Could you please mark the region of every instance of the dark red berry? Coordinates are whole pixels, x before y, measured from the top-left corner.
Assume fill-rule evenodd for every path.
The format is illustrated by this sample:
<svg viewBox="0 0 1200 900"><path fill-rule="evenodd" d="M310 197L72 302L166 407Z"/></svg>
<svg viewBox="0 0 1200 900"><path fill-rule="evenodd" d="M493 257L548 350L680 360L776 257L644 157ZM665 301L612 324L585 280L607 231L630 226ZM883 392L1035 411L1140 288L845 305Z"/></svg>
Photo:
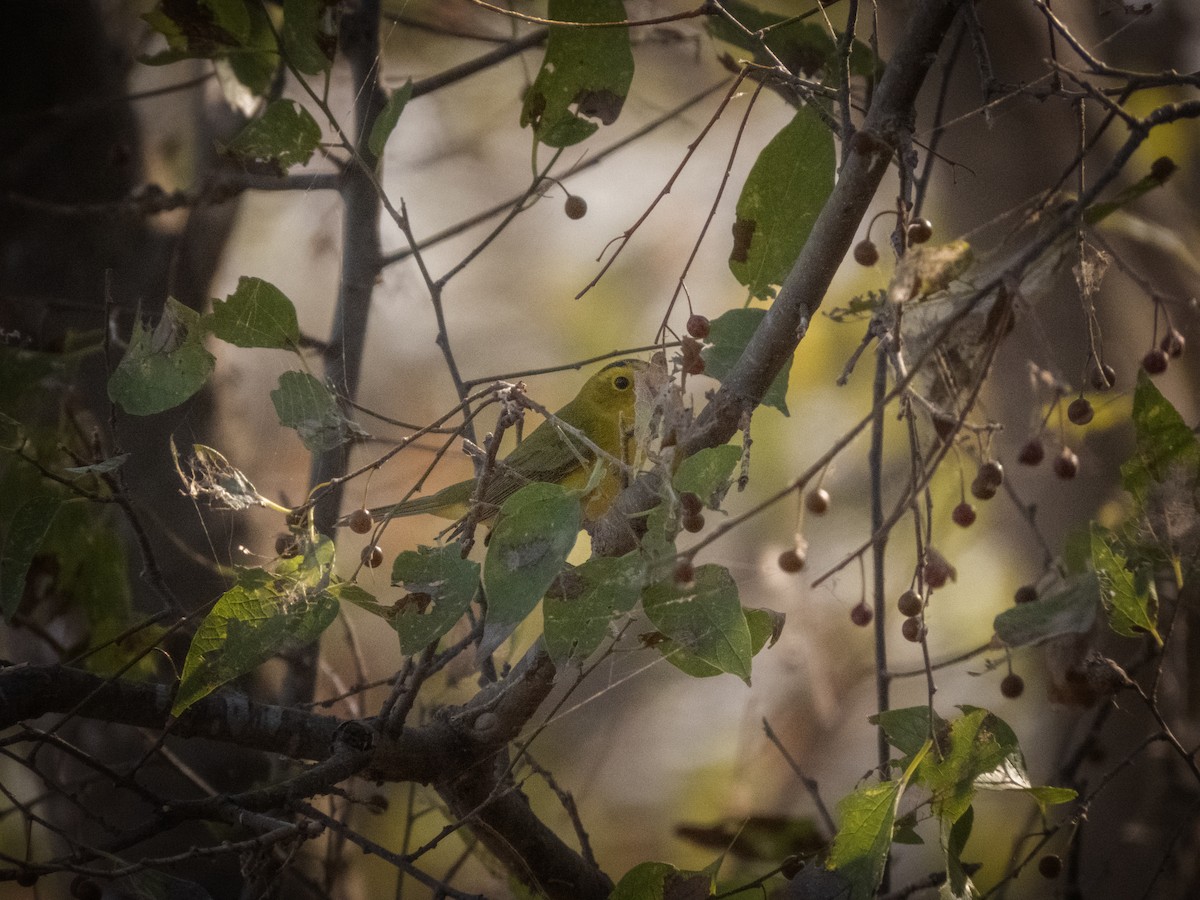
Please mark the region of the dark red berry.
<svg viewBox="0 0 1200 900"><path fill-rule="evenodd" d="M579 196L575 195L568 195L565 202L564 207L565 214L571 219L576 220L580 219L586 215L588 207L586 200Z"/></svg>
<svg viewBox="0 0 1200 900"><path fill-rule="evenodd" d="M927 631L921 619L917 618L907 618L902 622L901 629L902 636L908 641L914 643L919 643L925 636Z"/></svg>
<svg viewBox="0 0 1200 900"><path fill-rule="evenodd" d="M984 462L980 467L976 477L983 483L991 486L997 489L1003 482L1003 465L998 461L993 459Z"/></svg>
<svg viewBox="0 0 1200 900"><path fill-rule="evenodd" d="M986 501L991 499L997 494L997 488L991 484L976 476L971 485L970 492L975 499Z"/></svg>
<svg viewBox="0 0 1200 900"><path fill-rule="evenodd" d="M1001 682L1000 689L1003 696L1010 699L1014 699L1020 696L1024 690L1024 682L1021 676L1010 672Z"/></svg>
<svg viewBox="0 0 1200 900"><path fill-rule="evenodd" d="M290 558L296 556L299 551L299 546L297 540L293 535L286 533L282 533L277 536L275 543L275 550L277 555L284 558Z"/></svg>
<svg viewBox="0 0 1200 900"><path fill-rule="evenodd" d="M701 514L704 505L698 495L693 492L682 492L679 496L681 510L684 516L693 516Z"/></svg>
<svg viewBox="0 0 1200 900"><path fill-rule="evenodd" d="M1070 402L1067 411L1067 417L1074 424L1080 426L1084 426L1090 423L1094 416L1094 410L1092 404L1085 398L1081 396Z"/></svg>
<svg viewBox="0 0 1200 900"><path fill-rule="evenodd" d="M695 569L693 563L687 559L681 559L676 564L673 575L676 584L682 586L689 585L695 582Z"/></svg>
<svg viewBox="0 0 1200 900"><path fill-rule="evenodd" d="M970 527L976 520L976 512L973 505L965 501L958 504L954 509L952 513L952 518L955 523L963 528Z"/></svg>
<svg viewBox="0 0 1200 900"><path fill-rule="evenodd" d="M705 525L705 517L698 513L694 515L687 515L683 516L681 523L684 530L690 533L696 533L702 530Z"/></svg>
<svg viewBox="0 0 1200 900"><path fill-rule="evenodd" d="M793 574L802 571L806 564L806 554L798 548L794 548L784 551L778 558L778 564L780 569L786 573Z"/></svg>
<svg viewBox="0 0 1200 900"><path fill-rule="evenodd" d="M1061 453L1055 460L1053 466L1055 474L1060 478L1064 480L1069 480L1074 478L1078 471L1079 461L1077 455L1067 447L1063 447Z"/></svg>
<svg viewBox="0 0 1200 900"><path fill-rule="evenodd" d="M1168 332L1160 341L1160 349L1164 352L1171 358L1179 358L1184 352L1186 345L1185 337L1176 328L1172 328Z"/></svg>
<svg viewBox="0 0 1200 900"><path fill-rule="evenodd" d="M856 262L863 266L873 266L879 261L879 253L875 244L867 238L854 245L853 256Z"/></svg>
<svg viewBox="0 0 1200 900"><path fill-rule="evenodd" d="M1167 370L1169 363L1168 354L1160 348L1155 348L1146 353L1142 361L1142 367L1148 374L1155 375L1161 374Z"/></svg>
<svg viewBox="0 0 1200 900"><path fill-rule="evenodd" d="M861 602L852 608L850 615L851 620L856 626L865 627L869 625L873 619L873 611L863 602Z"/></svg>
<svg viewBox="0 0 1200 900"><path fill-rule="evenodd" d="M809 492L805 498L805 505L808 511L816 515L822 515L827 512L830 504L830 494L824 489L820 488Z"/></svg>
<svg viewBox="0 0 1200 900"><path fill-rule="evenodd" d="M1018 462L1024 465L1031 466L1036 466L1041 463L1045 456L1045 449L1043 441L1040 437L1034 437L1029 440L1021 449L1018 455Z"/></svg>
<svg viewBox="0 0 1200 900"><path fill-rule="evenodd" d="M1169 156L1163 156L1156 159L1151 166L1150 173L1153 178L1161 183L1171 176L1178 168L1175 162Z"/></svg>
<svg viewBox="0 0 1200 900"><path fill-rule="evenodd" d="M1044 878L1051 879L1057 878L1061 874L1062 868L1062 862L1060 856L1051 854L1040 858L1038 864L1038 871Z"/></svg>
<svg viewBox="0 0 1200 900"><path fill-rule="evenodd" d="M35 885L40 877L38 872L24 868L18 871L15 880L18 885L24 887L31 887Z"/></svg>
<svg viewBox="0 0 1200 900"><path fill-rule="evenodd" d="M383 564L384 556L382 549L377 545L372 544L363 548L360 557L363 564L369 568L376 568Z"/></svg>
<svg viewBox="0 0 1200 900"><path fill-rule="evenodd" d="M359 534L364 534L370 531L374 525L373 518L370 512L365 507L352 511L347 518L347 523L352 531Z"/></svg>
<svg viewBox="0 0 1200 900"><path fill-rule="evenodd" d="M707 338L710 333L711 327L711 321L706 317L699 314L692 314L688 319L686 325L686 329L689 335L698 340L703 340Z"/></svg>
<svg viewBox="0 0 1200 900"><path fill-rule="evenodd" d="M936 589L944 587L948 580L956 580L957 574L956 570L942 554L932 546L926 549L926 560L923 570L923 575L925 582L929 587Z"/></svg>
<svg viewBox="0 0 1200 900"><path fill-rule="evenodd" d="M1116 374L1115 370L1112 366L1105 364L1093 365L1090 374L1090 383L1093 388L1098 391L1106 391L1112 388L1116 382Z"/></svg>
<svg viewBox="0 0 1200 900"><path fill-rule="evenodd" d="M917 616L921 613L923 605L921 598L915 591L910 589L901 594L897 602L897 606L900 613L909 618Z"/></svg>
<svg viewBox="0 0 1200 900"><path fill-rule="evenodd" d="M1014 602L1017 604L1022 604L1034 602L1038 599L1038 595L1036 589L1033 585L1023 585L1017 589L1014 595Z"/></svg>
<svg viewBox="0 0 1200 900"><path fill-rule="evenodd" d="M927 242L932 236L932 223L927 218L916 218L907 227L907 238L909 246Z"/></svg>

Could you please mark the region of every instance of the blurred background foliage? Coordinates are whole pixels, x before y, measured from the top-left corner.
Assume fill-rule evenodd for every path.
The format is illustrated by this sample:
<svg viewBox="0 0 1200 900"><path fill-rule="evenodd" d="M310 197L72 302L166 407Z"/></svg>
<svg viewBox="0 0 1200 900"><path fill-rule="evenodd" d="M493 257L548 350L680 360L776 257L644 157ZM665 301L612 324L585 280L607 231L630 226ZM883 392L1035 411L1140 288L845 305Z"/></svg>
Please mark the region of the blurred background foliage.
<svg viewBox="0 0 1200 900"><path fill-rule="evenodd" d="M823 478L833 502L825 517L804 516L809 565L802 575L785 575L774 562L798 530L799 502L782 502L705 550L700 561L722 563L736 575L744 604L786 611L789 621L779 644L756 659L752 688L732 678L692 679L632 644L600 666L537 739L533 754L574 796L600 862L612 874L650 858L701 869L716 852L676 834L680 824L740 823L747 816L814 816L811 802L762 730L764 717L832 802L853 788L875 761L873 660L870 630L852 626L848 613L869 588L856 563L814 589L809 582L867 537L866 438L841 455ZM609 243L632 224L661 190L718 103L719 91L564 183L589 206L579 221L564 215L565 192L552 186L444 291L448 331L464 378L480 379L535 370L652 343L678 275L708 213L750 90L713 127L678 181L595 289L576 300ZM213 154L234 118L202 62L154 68L133 61L153 46L138 3L66 1L11 8L3 31L5 184L55 182L60 200L117 199L144 182L186 192L229 163ZM272 281L297 304L303 334L326 335L339 279L341 209L336 193L250 191L224 203L102 223L2 214L3 244L21 250L5 268L3 328L38 333L49 347L69 329L98 329L103 269L114 269L114 294L150 315L169 293L192 305L229 294L244 274ZM1081 458L1074 482L1012 463L1046 412L1030 364L1079 385L1088 353L1085 319L1068 271L1001 347L979 410L1003 427L991 443L1052 553L1090 519L1113 519L1122 501L1117 468L1132 447L1127 417L1136 368L1155 327L1153 306L1131 278L1113 268L1096 298L1106 356L1118 370L1117 390L1096 397L1097 422L1085 429L1063 424L1062 437ZM409 104L383 156L383 186L405 208L419 240L524 192L530 180L530 133L518 127L522 98L541 58L535 48ZM948 86L942 156L925 209L937 243L964 236L985 248L1001 233L994 225L1066 170L1078 147L1075 108L1059 98L984 98L970 52L962 52ZM934 483L934 543L958 568L958 581L938 593L929 617L931 656L942 660L988 644L994 616L1043 571L1045 547L1004 495L983 506L973 528L956 528L948 515L978 463L964 454L951 457ZM293 432L276 427L269 395L289 356L220 345L212 390L184 410L124 432L128 441L161 447L164 433L217 446L269 496L296 504L306 491L309 457ZM819 317L792 364L789 416L764 408L754 414L749 487L724 504L734 514L785 485L870 408L870 366L835 384L864 329ZM429 422L458 402L435 340L434 313L411 258L387 267L375 288L359 400L363 405L407 422ZM1165 154L1180 164L1174 179L1113 228L1112 242L1169 297L1191 297L1197 277L1200 134L1192 122L1156 130L1129 165L1130 182ZM634 83L620 121L565 152L556 173L580 165L707 87L730 82L721 45L694 19L634 31ZM1036 782L1049 782L1089 712L1048 701L1041 652L1025 649L1011 657L1027 688L1019 699L1001 697L1004 652L994 650L938 672L937 703L985 705L1014 726ZM529 29L469 3L385 3L380 77L389 90L441 72ZM1068 0L1053 7L1079 37L1114 65L1151 70L1200 68L1200 8L1162 1L1138 16L1114 3ZM164 563L173 578L191 573L195 598L220 592L218 567L269 559L281 522L265 510L236 523L182 501L159 453L134 479L159 486L163 525L179 532L179 552ZM1143 777L1106 793L1090 816L1127 824L1098 834L1085 848L1110 897L1146 880L1128 862L1172 831L1177 787L1164 761L1162 781ZM1030 4L978 4L995 73L1008 85L1046 84L1046 22ZM736 189L727 190L687 282L693 309L713 318L747 300L727 265ZM998 795L976 805L981 888L1005 870L1015 837L1030 830L1029 802ZM24 109L120 97L125 92L142 97L97 106L92 133L40 131L44 144L30 149ZM346 509L402 496L432 457L411 450L347 493ZM729 182L740 186L760 149L793 115L787 104L765 93L750 118ZM402 663L394 635L354 608L344 609L371 679L386 678ZM887 285L886 218L873 230L884 260L867 268L846 259L824 308ZM406 824L399 810L429 807L423 788L383 787L392 812L358 822L367 837L395 847ZM1157 381L1189 423L1197 420L1197 357L1191 352ZM373 856L352 856L348 897L390 892L395 871ZM583 376L571 371L527 378L532 398L554 409L573 396ZM435 274L458 263L491 225L461 231L424 252ZM383 544L388 556L431 539L440 524L420 517L393 523ZM901 526L889 548L890 593L904 591L915 558ZM323 637L323 677L353 671L342 625ZM877 11L880 54L886 59L909 6L885 3ZM920 669L920 646L902 641L896 619L889 648L894 672ZM889 480L907 477L902 423L888 422ZM563 834L571 825L548 789L528 783L536 808ZM443 674L440 701L462 700L475 689L466 665ZM452 451L427 483L430 489L470 476L469 460ZM497 897L509 889L499 876L473 861L463 884ZM916 848L897 857L894 885L922 876L931 860ZM893 706L924 703L924 677L896 681ZM345 74L335 69L329 103L341 114L352 102ZM1188 341L1200 340L1191 303L1171 308ZM681 4L628 2L631 19L677 11ZM1140 92L1130 105L1141 112L1173 99L1166 90ZM411 844L442 828L439 813L417 817ZM359 574L367 589L388 595L387 567ZM1008 896L1047 896L1032 873L1013 885ZM363 537L340 534L340 558L356 561ZM697 408L715 384L701 375L687 381ZM382 228L385 255L406 245L387 220ZM893 208L898 185L889 179L878 193L878 210ZM513 645L514 661L539 631L535 621ZM29 265L35 249L70 264ZM193 78L193 89L154 95L155 90ZM462 847L449 841L438 853L449 866ZM1111 762L1123 753L1119 741L1096 752ZM677 306L669 323L682 332L687 308ZM926 91L916 137L935 99ZM0 897L23 897L22 889L0 884ZM339 694L346 685L330 679L319 692ZM383 697L378 691L360 698L368 710ZM290 82L283 96L306 99ZM7 656L38 655L6 645ZM319 157L304 171L328 171Z"/></svg>

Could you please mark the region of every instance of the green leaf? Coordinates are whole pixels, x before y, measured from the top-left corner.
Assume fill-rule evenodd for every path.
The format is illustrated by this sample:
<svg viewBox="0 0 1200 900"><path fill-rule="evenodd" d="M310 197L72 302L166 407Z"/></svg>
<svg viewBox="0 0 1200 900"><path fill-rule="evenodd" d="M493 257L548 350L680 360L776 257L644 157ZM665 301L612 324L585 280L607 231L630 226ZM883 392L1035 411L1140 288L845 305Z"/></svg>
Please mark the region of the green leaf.
<svg viewBox="0 0 1200 900"><path fill-rule="evenodd" d="M320 143L322 131L309 112L294 101L280 98L269 104L260 117L249 122L224 148L226 152L244 160L259 161L270 164L281 170L307 163Z"/></svg>
<svg viewBox="0 0 1200 900"><path fill-rule="evenodd" d="M365 432L354 422L343 415L333 394L324 384L312 376L298 371L287 371L280 375L278 388L270 393L281 425L296 430L305 447L315 454L338 447L350 440L365 437Z"/></svg>
<svg viewBox="0 0 1200 900"><path fill-rule="evenodd" d="M673 476L672 483L675 490L680 493L689 492L696 494L710 508L717 508L729 488L732 474L742 455L741 447L732 445L721 446L703 449L683 460Z"/></svg>
<svg viewBox="0 0 1200 900"><path fill-rule="evenodd" d="M737 205L733 248L730 255L730 269L741 284L748 286L752 297L764 299L774 296L773 286L781 284L792 268L822 207L832 190L836 160L833 135L812 108L805 107L764 147L747 178Z"/></svg>
<svg viewBox="0 0 1200 900"><path fill-rule="evenodd" d="M961 856L973 827L974 813L973 806L968 806L965 812L953 823L943 841L947 878L943 893L953 898L979 897L979 895L963 866Z"/></svg>
<svg viewBox="0 0 1200 900"><path fill-rule="evenodd" d="M63 502L63 491L40 482L34 492L14 509L11 516L3 525L3 534L0 540L0 614L9 622L17 609L23 596L27 574L35 556L41 549L53 522Z"/></svg>
<svg viewBox="0 0 1200 900"><path fill-rule="evenodd" d="M561 570L577 539L582 520L580 502L559 484L539 482L527 485L516 492L503 504L489 542L483 570L483 581L487 603L486 621L489 625L509 632L532 611Z"/></svg>
<svg viewBox="0 0 1200 900"><path fill-rule="evenodd" d="M678 869L670 864L658 862L644 862L636 866L624 875L609 896L609 900L665 900L665 892L668 879L674 879L680 874Z"/></svg>
<svg viewBox="0 0 1200 900"><path fill-rule="evenodd" d="M1100 597L1108 614L1110 627L1119 634L1129 637L1136 637L1149 632L1161 647L1162 639L1157 630L1157 595L1150 572L1131 573L1127 567L1126 560L1113 545L1113 535L1093 524L1091 536L1092 561L1098 583Z"/></svg>
<svg viewBox="0 0 1200 900"><path fill-rule="evenodd" d="M1088 633L1093 626L1099 606L1099 586L1095 572L1087 571L1070 577L1058 583L1035 602L1016 605L998 614L994 620L994 628L998 637L1010 647L1037 644L1060 635Z"/></svg>
<svg viewBox="0 0 1200 900"><path fill-rule="evenodd" d="M701 352L706 364L705 373L721 382L726 378L740 358L750 338L765 318L766 310L745 308L729 310L711 322L708 340L712 343ZM786 400L787 388L791 365L790 358L762 398L763 405L777 409L785 415L789 415Z"/></svg>
<svg viewBox="0 0 1200 900"><path fill-rule="evenodd" d="M477 562L462 557L462 544L456 543L434 548L422 546L415 551L404 551L395 558L392 570L392 582L405 588L410 594L397 603L397 613L388 619L399 635L402 653L411 655L419 652L442 637L465 613L478 589L480 568Z"/></svg>
<svg viewBox="0 0 1200 900"><path fill-rule="evenodd" d="M933 727L930 726L930 710L927 705L885 711L868 718L870 722L882 728L889 743L901 751L906 759L911 759L935 733L940 732L946 728L946 721L934 713Z"/></svg>
<svg viewBox="0 0 1200 900"><path fill-rule="evenodd" d="M328 0L283 0L284 21L280 30L285 54L293 66L302 73L309 75L317 75L328 71L331 67L336 46L336 35L328 33L323 26L326 13L334 5Z"/></svg>
<svg viewBox="0 0 1200 900"><path fill-rule="evenodd" d="M1045 814L1049 806L1065 803L1074 800L1078 795L1074 789L1046 786L1032 786L1026 790L1038 803L1041 813Z"/></svg>
<svg viewBox="0 0 1200 900"><path fill-rule="evenodd" d="M773 646L779 638L786 623L786 614L773 610L762 608L743 608L751 639L751 654L756 655L765 647Z"/></svg>
<svg viewBox="0 0 1200 900"><path fill-rule="evenodd" d="M188 707L222 685L250 671L285 648L305 645L317 639L338 614L337 598L327 590L334 557L334 544L323 536L316 545L307 546L302 555L281 562L274 573L261 569L239 569L237 583L223 594L201 624L191 642L171 714L180 716Z"/></svg>
<svg viewBox="0 0 1200 900"><path fill-rule="evenodd" d="M640 554L631 553L621 557L599 557L591 559L572 570L572 581L580 585L579 593L566 599L547 596L543 602L544 636L547 651L555 661L561 663L571 658L585 659L597 649L608 634L610 622L634 608L645 582L645 564Z"/></svg>
<svg viewBox="0 0 1200 900"><path fill-rule="evenodd" d="M200 325L200 315L172 298L168 298L160 321L152 331L135 321L126 353L109 379L107 395L127 412L134 415L151 415L179 405L198 391L204 384L215 365L215 359L203 346L204 329Z"/></svg>
<svg viewBox="0 0 1200 900"><path fill-rule="evenodd" d="M548 146L558 148L570 146L587 138L599 128L596 120L606 125L615 122L622 108L633 76L634 64L627 28L591 28L551 25L543 63L524 100L520 122L522 127L531 125L537 140ZM555 21L584 22L624 21L627 17L621 0L549 0L548 17Z"/></svg>
<svg viewBox="0 0 1200 900"><path fill-rule="evenodd" d="M368 142L368 149L377 157L382 155L387 141L395 127L401 114L412 95L413 84L410 78L399 88L393 91L375 121Z"/></svg>
<svg viewBox="0 0 1200 900"><path fill-rule="evenodd" d="M720 671L736 675L749 685L750 681L752 648L749 627L738 599L737 586L727 569L720 565L709 564L697 568L692 585L679 585L671 578L646 586L641 600L647 616L659 631L700 661ZM667 658L672 659L669 646L659 646Z"/></svg>
<svg viewBox="0 0 1200 900"><path fill-rule="evenodd" d="M214 298L212 312L203 319L202 324L218 338L236 346L248 348L270 348L296 350L299 346L300 334L296 312L292 301L273 285L259 278L242 276L234 292L223 301Z"/></svg>
<svg viewBox="0 0 1200 900"><path fill-rule="evenodd" d="M712 36L754 54L755 61L771 67L776 63L765 53L755 33L766 28L765 44L789 71L810 78L820 76L825 83L841 84L842 69L835 42L823 24L801 21L794 17L785 25L779 25L789 18L760 10L742 0L726 0L722 5L726 12L746 29L740 29L722 15L709 16L705 21ZM878 68L870 48L857 39L851 45L850 70L851 75L867 77L876 74Z"/></svg>
<svg viewBox="0 0 1200 900"><path fill-rule="evenodd" d="M1134 394L1132 418L1135 431L1136 447L1134 454L1121 468L1123 485L1140 505L1145 505L1151 490L1176 478L1193 488L1200 477L1200 445L1195 434L1143 370L1139 370L1138 380Z"/></svg>
<svg viewBox="0 0 1200 900"><path fill-rule="evenodd" d="M905 781L892 781L860 788L845 797L837 804L842 824L834 839L826 865L848 881L846 900L870 900L881 881L891 845L897 805L905 787Z"/></svg>

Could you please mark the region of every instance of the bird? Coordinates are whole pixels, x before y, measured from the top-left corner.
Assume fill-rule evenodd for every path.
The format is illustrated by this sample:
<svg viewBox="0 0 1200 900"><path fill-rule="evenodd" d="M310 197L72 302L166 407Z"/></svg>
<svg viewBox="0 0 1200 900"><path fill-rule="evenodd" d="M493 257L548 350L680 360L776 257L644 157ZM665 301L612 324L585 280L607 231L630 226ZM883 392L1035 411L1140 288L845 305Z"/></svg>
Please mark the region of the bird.
<svg viewBox="0 0 1200 900"><path fill-rule="evenodd" d="M482 494L478 521L486 523L493 519L504 501L524 485L534 482L551 482L575 491L592 486L583 500L583 521L592 522L602 517L625 484L623 473L610 463L598 483L591 482L597 455L590 447L548 418L536 427L513 451L499 461ZM585 382L577 396L554 414L555 419L578 430L599 448L614 457L626 462L633 431L638 378L643 377L651 365L639 359L621 359L603 367ZM432 494L369 510L374 521L427 513L456 521L467 515L477 481L469 479L448 486Z"/></svg>

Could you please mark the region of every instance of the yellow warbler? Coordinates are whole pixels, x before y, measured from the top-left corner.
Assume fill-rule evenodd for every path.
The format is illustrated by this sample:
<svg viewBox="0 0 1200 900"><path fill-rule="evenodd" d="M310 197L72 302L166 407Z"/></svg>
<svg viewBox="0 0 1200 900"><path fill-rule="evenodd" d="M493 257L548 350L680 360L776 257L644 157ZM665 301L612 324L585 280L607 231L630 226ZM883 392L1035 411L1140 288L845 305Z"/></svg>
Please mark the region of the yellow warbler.
<svg viewBox="0 0 1200 900"><path fill-rule="evenodd" d="M498 464L483 494L480 521L490 520L506 499L524 485L533 482L551 482L574 490L588 486L596 460L596 452L550 420L544 421ZM635 382L650 366L641 360L625 359L609 364L589 378L575 398L554 414L557 419L584 434L593 444L617 459L626 460L628 442L634 427ZM431 495L372 510L372 517L382 519L426 513L452 519L465 517L477 483L472 478L451 485ZM584 499L584 518L592 521L603 515L623 486L622 474L611 464L600 481Z"/></svg>

